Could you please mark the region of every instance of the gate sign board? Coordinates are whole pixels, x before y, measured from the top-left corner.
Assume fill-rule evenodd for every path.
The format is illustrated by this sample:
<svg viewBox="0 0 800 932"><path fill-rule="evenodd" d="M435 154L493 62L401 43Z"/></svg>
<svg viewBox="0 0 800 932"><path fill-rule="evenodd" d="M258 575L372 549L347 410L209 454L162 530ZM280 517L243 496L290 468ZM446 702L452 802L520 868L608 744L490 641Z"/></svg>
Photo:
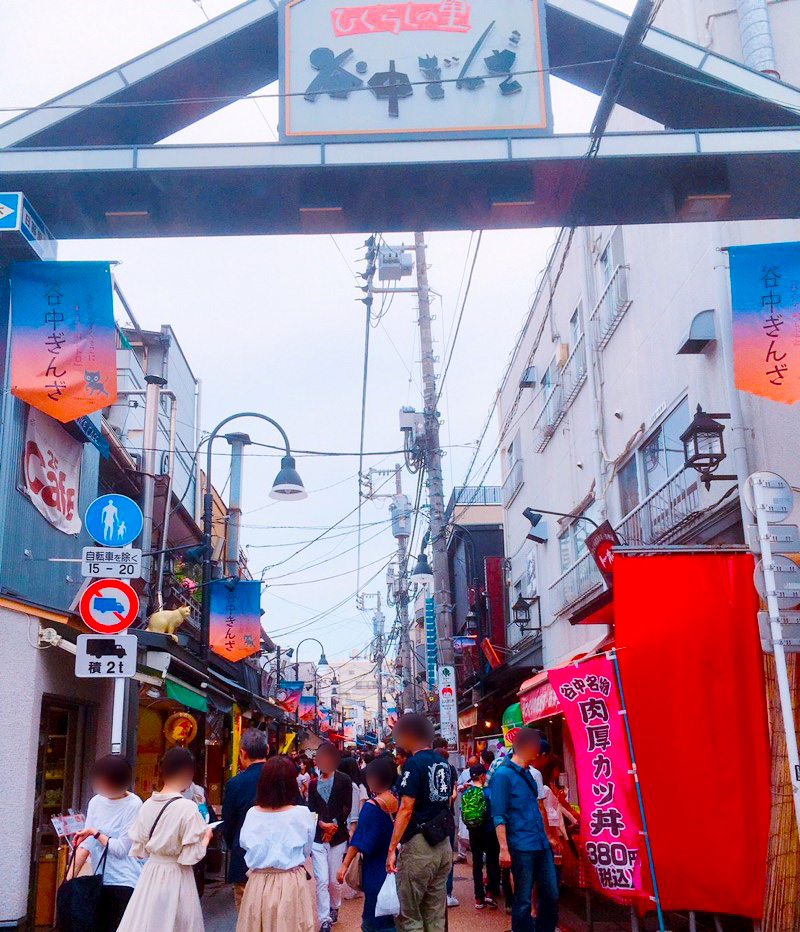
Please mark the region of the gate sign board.
<svg viewBox="0 0 800 932"><path fill-rule="evenodd" d="M543 5L539 0L447 0L389 3L364 0L282 0L280 27L281 140L291 142L400 138L407 139L472 138L545 134L551 131Z"/></svg>

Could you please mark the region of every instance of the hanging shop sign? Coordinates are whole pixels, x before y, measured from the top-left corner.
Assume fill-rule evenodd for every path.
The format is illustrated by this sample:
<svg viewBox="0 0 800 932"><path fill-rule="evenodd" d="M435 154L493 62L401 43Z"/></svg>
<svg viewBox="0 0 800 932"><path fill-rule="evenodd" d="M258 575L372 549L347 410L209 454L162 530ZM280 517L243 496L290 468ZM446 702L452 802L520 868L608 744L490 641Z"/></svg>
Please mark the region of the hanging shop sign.
<svg viewBox="0 0 800 932"><path fill-rule="evenodd" d="M198 731L198 723L194 716L185 712L178 712L169 716L166 721L164 726L163 733L167 741L174 745L186 746L192 742L196 736Z"/></svg>
<svg viewBox="0 0 800 932"><path fill-rule="evenodd" d="M210 585L210 645L213 652L231 661L236 662L261 651L261 583L256 580L217 580Z"/></svg>
<svg viewBox="0 0 800 932"><path fill-rule="evenodd" d="M594 888L617 902L632 903L642 892L642 861L646 854L643 848L641 821L613 665L607 657L601 656L580 664L549 670L549 679L560 699L575 747L579 795L582 801L581 840L592 870L591 879Z"/></svg>
<svg viewBox="0 0 800 932"><path fill-rule="evenodd" d="M515 703L508 707L503 714L502 723L502 730L504 743L507 748L512 747L514 739L519 730L523 725L523 718L520 703Z"/></svg>
<svg viewBox="0 0 800 932"><path fill-rule="evenodd" d="M109 263L87 262L18 262L11 265L12 342L11 347L11 391L17 397L64 424L107 407L117 399L116 332L113 314L111 273Z"/></svg>
<svg viewBox="0 0 800 932"><path fill-rule="evenodd" d="M298 721L308 724L313 723L315 719L317 702L316 697L312 696L301 696L298 709Z"/></svg>
<svg viewBox="0 0 800 932"><path fill-rule="evenodd" d="M304 686L304 681L282 681L279 682L276 694L276 702L279 707L288 714L294 717L298 710Z"/></svg>
<svg viewBox="0 0 800 932"><path fill-rule="evenodd" d="M613 575L614 547L619 546L620 542L618 536L609 521L605 520L586 537L586 545L607 585L610 589L613 584Z"/></svg>
<svg viewBox="0 0 800 932"><path fill-rule="evenodd" d="M33 505L53 527L66 534L79 534L82 525L78 510L78 501L83 447L49 416L31 408L28 412L23 460L24 488Z"/></svg>
<svg viewBox="0 0 800 932"><path fill-rule="evenodd" d="M435 603L433 597L428 597L425 601L426 660L427 687L429 695L433 695L436 685L436 676L438 653L438 647L436 623Z"/></svg>
<svg viewBox="0 0 800 932"><path fill-rule="evenodd" d="M454 667L449 665L444 665L438 668L438 684L441 737L446 739L452 749L458 749L458 711L456 687L456 675Z"/></svg>
<svg viewBox="0 0 800 932"><path fill-rule="evenodd" d="M550 133L551 127L543 6L538 0L440 0L433 2L368 3L358 0L283 0L280 11L280 124L282 141L297 142L361 139L429 139L463 137L475 138Z"/></svg>
<svg viewBox="0 0 800 932"><path fill-rule="evenodd" d="M731 281L735 380L738 389L773 400L789 404L800 400L800 345L796 342L797 314L797 289L800 282L800 242L731 247L728 251Z"/></svg>
<svg viewBox="0 0 800 932"><path fill-rule="evenodd" d="M460 730L466 730L475 727L478 721L478 708L474 706L459 715L458 724Z"/></svg>

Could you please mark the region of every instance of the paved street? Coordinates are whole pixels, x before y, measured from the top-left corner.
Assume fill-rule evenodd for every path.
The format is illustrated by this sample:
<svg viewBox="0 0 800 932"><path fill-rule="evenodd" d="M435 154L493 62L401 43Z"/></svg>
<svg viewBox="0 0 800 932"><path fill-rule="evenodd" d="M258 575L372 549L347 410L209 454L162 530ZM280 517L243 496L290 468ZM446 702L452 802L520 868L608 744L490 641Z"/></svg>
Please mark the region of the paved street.
<svg viewBox="0 0 800 932"><path fill-rule="evenodd" d="M449 932L507 932L510 928L510 917L506 916L503 909L476 911L473 904L470 864L458 864L455 870L454 892L461 905L448 911ZM203 898L203 905L206 922L206 932L235 932L235 921L232 896L227 886L209 886ZM584 920L582 895L572 891L564 891L561 902L559 928L563 932L587 932L588 928ZM595 901L595 932L626 932L630 927L627 912L607 901L603 903ZM336 932L360 932L362 901L358 899L343 902L339 923L336 927ZM649 928L652 922L643 924L643 928Z"/></svg>

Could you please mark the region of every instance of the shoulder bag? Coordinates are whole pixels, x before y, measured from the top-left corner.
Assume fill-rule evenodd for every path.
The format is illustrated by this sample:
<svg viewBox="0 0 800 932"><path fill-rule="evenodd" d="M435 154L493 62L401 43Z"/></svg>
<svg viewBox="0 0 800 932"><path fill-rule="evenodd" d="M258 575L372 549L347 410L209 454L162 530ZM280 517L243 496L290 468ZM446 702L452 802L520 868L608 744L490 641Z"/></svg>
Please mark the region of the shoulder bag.
<svg viewBox="0 0 800 932"><path fill-rule="evenodd" d="M99 926L99 906L104 880L104 874L108 851L107 845L94 872L91 876L76 877L63 881L57 893L56 908L56 929L60 932L95 932ZM69 876L79 846L75 846L70 857L65 876Z"/></svg>

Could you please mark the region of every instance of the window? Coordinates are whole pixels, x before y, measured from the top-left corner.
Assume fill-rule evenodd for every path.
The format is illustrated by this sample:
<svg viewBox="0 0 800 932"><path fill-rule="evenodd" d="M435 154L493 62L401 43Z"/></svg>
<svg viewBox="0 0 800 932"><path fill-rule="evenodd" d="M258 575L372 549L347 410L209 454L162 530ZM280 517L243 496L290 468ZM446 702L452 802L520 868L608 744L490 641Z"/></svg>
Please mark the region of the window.
<svg viewBox="0 0 800 932"><path fill-rule="evenodd" d="M622 233L621 228L617 227L610 236L600 255L599 263L601 283L602 287L610 281L617 267L624 264L624 253Z"/></svg>
<svg viewBox="0 0 800 932"><path fill-rule="evenodd" d="M621 512L622 516L628 515L639 503L638 472L638 460L636 454L618 471L618 480Z"/></svg>
<svg viewBox="0 0 800 932"><path fill-rule="evenodd" d="M575 310L570 319L570 353L574 350L582 336L582 332L580 316L580 304Z"/></svg>
<svg viewBox="0 0 800 932"><path fill-rule="evenodd" d="M649 495L661 486L684 465L684 452L680 436L690 424L690 417L688 399L684 400L670 413L655 433L650 436L641 449L642 471L644 480L645 494Z"/></svg>
<svg viewBox="0 0 800 932"><path fill-rule="evenodd" d="M591 519L591 521L575 520L568 528L559 535L559 546L561 569L563 573L587 552L586 538L594 529L592 521L598 523L601 518L599 504L594 500L588 507L581 512L581 517Z"/></svg>
<svg viewBox="0 0 800 932"><path fill-rule="evenodd" d="M561 571L565 572L573 562L572 553L572 548L571 529L567 529L560 534L558 539L559 543L560 559Z"/></svg>

